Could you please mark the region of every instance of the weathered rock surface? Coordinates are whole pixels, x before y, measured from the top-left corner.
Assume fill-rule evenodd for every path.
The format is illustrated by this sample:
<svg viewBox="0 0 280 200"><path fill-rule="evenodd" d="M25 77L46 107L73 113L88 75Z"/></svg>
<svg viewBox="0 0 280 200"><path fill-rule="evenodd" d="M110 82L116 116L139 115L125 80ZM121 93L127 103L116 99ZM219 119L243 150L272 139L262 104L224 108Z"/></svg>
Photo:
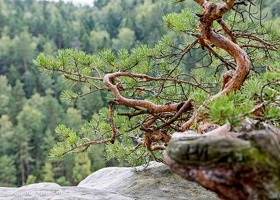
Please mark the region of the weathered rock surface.
<svg viewBox="0 0 280 200"><path fill-rule="evenodd" d="M220 198L228 200L255 200L280 199L280 149L279 130L271 128L270 126L264 126L262 130L246 132L228 132L226 136L224 133L218 135L219 130L223 130L223 126L211 133L203 135L189 131L182 133L175 133L172 138L165 153L165 160L173 171L179 174L187 180L194 181L217 193Z"/></svg>
<svg viewBox="0 0 280 200"><path fill-rule="evenodd" d="M3 200L92 200L94 199L99 200L103 199L106 200L114 199L123 200L131 200L133 199L120 194L112 192L90 188L76 187L62 187L55 183L39 183L37 184L33 184L25 186L18 188L6 188L0 187L0 199Z"/></svg>
<svg viewBox="0 0 280 200"><path fill-rule="evenodd" d="M218 199L216 195L193 182L190 182L170 172L169 167L163 164L155 162L152 162L145 170L143 167L131 168L127 167L121 168L116 167L104 168L92 174L82 181L80 183L77 187L68 187L60 186L55 183L41 183L29 185L18 188L8 188L0 187L0 200L70 200L103 200L107 199L122 200L131 200L135 199L140 200L148 199L159 200L181 199L196 200L211 200Z"/></svg>

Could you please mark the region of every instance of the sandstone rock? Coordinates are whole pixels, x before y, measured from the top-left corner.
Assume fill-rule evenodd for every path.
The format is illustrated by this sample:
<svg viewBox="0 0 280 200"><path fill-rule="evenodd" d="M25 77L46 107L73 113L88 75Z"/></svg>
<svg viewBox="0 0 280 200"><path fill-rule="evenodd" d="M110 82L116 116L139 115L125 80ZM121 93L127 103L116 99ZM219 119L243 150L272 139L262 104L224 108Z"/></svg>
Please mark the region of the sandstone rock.
<svg viewBox="0 0 280 200"><path fill-rule="evenodd" d="M113 199L120 200L133 200L133 199L117 193L103 190L99 190L90 188L74 187L62 187L55 183L36 183L38 184L33 184L25 186L18 188L8 188L0 187L0 200L94 200L109 200Z"/></svg>
<svg viewBox="0 0 280 200"><path fill-rule="evenodd" d="M147 168L141 167L132 168L128 167L121 168L115 167L104 168L92 174L85 179L76 187L68 187L60 186L55 183L41 183L33 184L17 188L8 188L0 187L0 200L80 200L135 200L133 199L142 200L150 199L157 200L186 199L191 200L213 200L218 199L216 195L193 182L190 182L182 178L175 174L172 174L167 166L163 164L155 162L151 162Z"/></svg>
<svg viewBox="0 0 280 200"><path fill-rule="evenodd" d="M126 196L131 197L135 199L159 199L163 200L178 199L199 200L197 199L205 200L218 199L214 194L206 190L195 183L187 181L175 174L171 173L169 167L161 163L151 162L145 170L143 167L129 168L118 168L114 167L110 168L105 168L98 171L89 176L78 185L78 187L88 187L98 189L102 189L107 191L111 191L118 192Z"/></svg>

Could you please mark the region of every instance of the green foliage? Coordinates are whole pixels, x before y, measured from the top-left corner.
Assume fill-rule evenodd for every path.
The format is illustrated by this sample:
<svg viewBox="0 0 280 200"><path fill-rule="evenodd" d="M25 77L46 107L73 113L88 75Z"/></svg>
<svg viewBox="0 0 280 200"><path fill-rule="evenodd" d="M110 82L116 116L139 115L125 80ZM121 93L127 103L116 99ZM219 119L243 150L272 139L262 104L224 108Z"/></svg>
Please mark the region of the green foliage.
<svg viewBox="0 0 280 200"><path fill-rule="evenodd" d="M211 120L216 123L222 125L226 123L228 123L234 126L238 125L244 118L244 116L248 116L254 105L252 103L250 99L248 99L244 98L240 91L233 93L233 92L228 95L224 95L211 101L208 106L210 117Z"/></svg>
<svg viewBox="0 0 280 200"><path fill-rule="evenodd" d="M167 28L171 28L175 31L179 33L182 33L186 31L187 30L195 30L198 23L198 19L196 15L195 14L195 10L184 9L180 12L182 13L174 13L168 14L163 17L164 22L165 21Z"/></svg>
<svg viewBox="0 0 280 200"><path fill-rule="evenodd" d="M195 91L192 95L193 96L191 96L196 104L199 105L208 97L209 97L209 94L202 90L197 90L199 91Z"/></svg>
<svg viewBox="0 0 280 200"><path fill-rule="evenodd" d="M10 157L6 155L0 157L0 181L1 179L0 186L3 187L9 187L16 186L16 168L15 164L14 159L13 157Z"/></svg>
<svg viewBox="0 0 280 200"><path fill-rule="evenodd" d="M1 137L0 146L1 146L0 151L0 155L5 155L13 149L13 145L10 144L10 140L11 142L14 136L14 128L12 123L7 115L2 115L0 118L0 139Z"/></svg>
<svg viewBox="0 0 280 200"><path fill-rule="evenodd" d="M26 182L22 184L24 185L27 185L36 183L36 178L37 180L36 176L35 176L31 174L31 175L28 176Z"/></svg>
<svg viewBox="0 0 280 200"><path fill-rule="evenodd" d="M62 186L70 186L71 185L70 181L67 180L65 176L62 176L57 179L56 180L57 183Z"/></svg>
<svg viewBox="0 0 280 200"><path fill-rule="evenodd" d="M138 79L131 74L118 77L119 82L125 91L120 90L122 96L133 99L143 100L162 105L171 102L184 102L189 95L193 100L193 104L196 109L203 103L205 107L201 114L205 119L221 125L228 123L236 127L246 116L253 117L252 110L264 97L276 100L279 93L259 88L269 83L268 79L276 79L278 75L266 73L262 79L256 75L251 77L240 91L219 97L211 101L206 99L219 92L221 79L219 78L222 72L217 66L223 65L223 61L209 57L203 58L197 57L204 63L196 65L188 76L183 73L183 62L177 61L183 58L183 50L193 46L195 50L199 48L199 44L190 44L191 40L184 37L185 33L194 36L197 28L198 18L195 10L182 9L180 13L174 12L163 17L166 27L173 30L176 34L165 34L161 39L152 49L145 45L134 48L130 40L138 35L129 28L123 28L113 34L117 38L112 40L113 48L101 50L98 54L92 55L73 49L59 50L55 58L48 58L42 54L33 62L44 70L48 70L63 73L65 78L76 83L62 93L61 98L64 102L73 103L86 92L81 91L81 87L74 87L81 83L86 84L88 93L104 90L103 78L106 74L113 73L117 71L138 74L143 74L153 77L158 81L147 81L147 78ZM134 165L145 162L155 155L147 152L145 148L137 146L136 140L144 137L141 128L146 116L142 115L130 117L119 114L132 112L127 108L120 108L115 110L113 116L117 137L113 144L109 143L106 146L106 156L108 160L114 159ZM61 141L57 143L51 151L51 159L58 160L67 153L82 152L88 149L90 141L105 141L112 136L112 123L108 118L109 110L104 108L100 110L98 118L95 114L92 120L83 126L80 131L60 126L55 130L60 136ZM252 30L256 28L260 31L271 30L270 26L257 27L251 21L247 23L233 24L234 28ZM269 122L270 118L277 117L277 111L267 106L261 120ZM252 56L256 64L270 61L261 51ZM220 56L229 59L228 55L223 50L214 49ZM201 67L207 65L208 61L215 66L206 69ZM108 93L107 100L114 101L114 95ZM69 127L80 119L71 121L67 119ZM226 19L230 25L233 19L230 15ZM241 41L247 43L246 38ZM182 82L178 83L178 76ZM126 47L130 50L122 50ZM192 56L186 56L186 60ZM73 117L75 114L67 114ZM183 44L178 45L183 40ZM95 144L100 142L91 142ZM250 50L250 46L246 50Z"/></svg>
<svg viewBox="0 0 280 200"><path fill-rule="evenodd" d="M54 160L58 160L55 158L59 157L61 157L65 154L65 150L70 148L71 150L72 146L72 145L76 144L77 140L77 136L76 133L71 130L72 129L67 128L63 125L58 125L60 126L57 126L56 130L55 130L61 140L66 141L64 142L59 142L54 146L50 152L50 159Z"/></svg>
<svg viewBox="0 0 280 200"><path fill-rule="evenodd" d="M12 90L11 85L8 84L8 81L6 77L4 76L0 76L0 114L8 114L9 110L9 104L11 100L11 92Z"/></svg>
<svg viewBox="0 0 280 200"><path fill-rule="evenodd" d="M90 122L87 128L82 128L81 135L78 131L84 122L89 122L94 114L98 118L96 114L106 103L106 97L103 91L93 92L98 88L102 88L102 82L98 83L88 80L86 87L71 81L67 81L59 74L44 69L66 69L79 70L83 75L99 76L103 78L105 72L112 72L119 69L126 70L145 59L145 52L139 50L147 47L142 46L131 55L128 50L119 50L119 48L128 48L146 42L150 45L156 43L164 32L160 22L162 15L174 9L167 1L132 1L109 1L105 3L96 2L96 7L79 7L61 2L37 1L1 1L0 10L0 68L1 78L0 95L1 107L0 115L1 127L0 156L8 155L16 165L16 181L11 184L25 182L30 173L37 177L38 182L43 180L43 172L49 149L58 139L54 132L55 127L62 123L68 126L76 132L77 141L86 137L91 139L91 131L95 131L95 126L104 133L106 138L110 137L110 127L107 121L103 123L95 122ZM72 165L65 159L53 166L54 179L64 185L74 184L71 179ZM90 154L92 170L96 170L107 165L104 160ZM32 62L36 55L43 53L37 60L45 67L40 68L42 75ZM103 156L104 146L95 146L91 150ZM85 53L96 53L109 47L113 47L112 51L104 50L103 54L94 56ZM143 61L141 67L146 69L148 74L150 65ZM68 76L73 79L82 80L82 76ZM56 58L54 52L61 48L69 50L59 51ZM102 135L97 132L93 137L98 138ZM70 48L82 49L83 51L77 51ZM61 94L65 88L69 91ZM74 144L74 133L71 138ZM138 68L134 72L142 72ZM117 57L111 52L117 52ZM95 72L89 68L96 68Z"/></svg>
<svg viewBox="0 0 280 200"><path fill-rule="evenodd" d="M136 38L135 33L134 31L128 28L121 28L119 31L117 38L112 40L112 47L117 50L122 49L130 49L132 48Z"/></svg>
<svg viewBox="0 0 280 200"><path fill-rule="evenodd" d="M54 179L54 174L52 170L52 166L51 163L47 163L49 162L45 163L44 170L44 176L43 181L46 182L52 182L56 181Z"/></svg>
<svg viewBox="0 0 280 200"><path fill-rule="evenodd" d="M110 42L110 37L109 33L105 30L103 30L97 31L93 30L90 32L89 41L90 45L94 50L94 52L96 52L100 49L107 48L109 48Z"/></svg>
<svg viewBox="0 0 280 200"><path fill-rule="evenodd" d="M240 91L223 96L219 98L215 99L206 105L208 109L203 111L210 115L205 117L208 118L220 125L227 123L233 125L237 125L247 116L265 121L267 123L275 125L277 127L279 127L280 111L280 104L279 100L280 96L279 89L279 79L280 75L279 68L279 63L275 62L273 66L274 67L268 66L266 72L261 74L254 74L249 77L246 81L242 87ZM201 91L194 94L194 99L198 102L202 102L206 94L203 96ZM254 108L260 106L263 112L255 116L253 112Z"/></svg>
<svg viewBox="0 0 280 200"><path fill-rule="evenodd" d="M61 98L60 98L62 102L64 102L68 104L73 104L75 100L79 97L79 94L76 93L70 90L64 90L61 95Z"/></svg>
<svg viewBox="0 0 280 200"><path fill-rule="evenodd" d="M68 128L64 125L61 125L57 126L56 130L55 130L61 142L57 142L51 150L50 153L50 159L54 161L60 160L65 154L67 152L81 152L85 151L88 147L87 146L83 146L84 143L89 141L91 139L95 139L101 137L107 138L109 137L108 133L110 133L111 129L109 123L108 125L107 120L108 112L106 108L104 108L100 110L99 116L95 115L93 117L91 121L87 123L84 124L81 128L79 133L74 132L73 129ZM70 123L71 126L73 126L73 123Z"/></svg>
<svg viewBox="0 0 280 200"><path fill-rule="evenodd" d="M145 163L145 156L144 158L145 152L145 148L142 147L136 150L132 150L135 145L130 141L131 142L120 141L122 142L116 141L116 144L111 144L109 142L106 146L106 158L108 161L111 160L116 159L120 162L127 162L131 165L140 165L144 163Z"/></svg>
<svg viewBox="0 0 280 200"><path fill-rule="evenodd" d="M76 155L74 162L73 173L73 181L77 184L86 177L91 174L91 162L87 153L87 152L83 154Z"/></svg>

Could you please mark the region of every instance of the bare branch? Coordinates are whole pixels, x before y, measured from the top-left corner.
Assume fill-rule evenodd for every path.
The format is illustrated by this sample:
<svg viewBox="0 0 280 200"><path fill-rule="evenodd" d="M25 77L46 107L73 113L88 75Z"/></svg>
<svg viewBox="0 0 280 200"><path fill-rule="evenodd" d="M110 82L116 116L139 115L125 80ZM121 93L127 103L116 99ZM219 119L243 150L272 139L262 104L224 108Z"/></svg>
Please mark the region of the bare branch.
<svg viewBox="0 0 280 200"><path fill-rule="evenodd" d="M119 90L116 85L111 84L117 77L121 76L132 77L141 78L141 79L145 78L148 80L157 80L159 79L155 78L142 74L134 74L126 72L115 72L117 73L107 74L105 75L103 81L107 88L112 91L115 97L115 100L114 100L117 105L123 105L129 107L141 107L146 109L150 112L152 113L156 113L169 112L176 111L180 103L167 104L163 105L157 105L151 102L146 101L144 100L140 100L130 99L126 98L121 95Z"/></svg>

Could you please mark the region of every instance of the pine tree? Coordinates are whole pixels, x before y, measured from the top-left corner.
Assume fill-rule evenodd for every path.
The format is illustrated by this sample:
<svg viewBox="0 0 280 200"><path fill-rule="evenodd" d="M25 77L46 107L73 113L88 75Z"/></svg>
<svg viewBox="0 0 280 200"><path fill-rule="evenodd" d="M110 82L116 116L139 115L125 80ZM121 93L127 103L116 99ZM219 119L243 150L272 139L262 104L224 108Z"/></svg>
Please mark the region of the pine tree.
<svg viewBox="0 0 280 200"><path fill-rule="evenodd" d="M9 111L10 106L10 102L12 98L12 88L10 84L9 84L6 76L0 76L0 115L5 114L10 114Z"/></svg>
<svg viewBox="0 0 280 200"><path fill-rule="evenodd" d="M0 186L3 187L9 187L16 186L16 168L14 160L15 159L11 156L5 155L0 157Z"/></svg>
<svg viewBox="0 0 280 200"><path fill-rule="evenodd" d="M51 158L55 160L70 152L84 152L93 144L107 143L107 158L116 158L135 164L146 162L152 159L161 160L159 150L165 150L173 132L191 130L200 130L200 124L211 120L215 127L229 122L232 126L238 125L246 116L253 117L252 109L262 101L269 105L272 100L277 106L268 110L269 114L264 114L261 119L270 123L269 115L273 116L273 125L279 125L279 120L275 120L275 116L279 118L279 104L277 100L279 93L270 94L265 101L263 95L266 89L277 91L279 85L276 78L279 74L279 64L272 64L278 69L271 75L278 84L273 84L268 80L266 75L258 77L263 79L262 85L269 84L268 88L257 92L258 99L253 93L243 88L248 87L246 80L250 70L257 72L256 66L264 67L274 62L272 58L279 52L279 36L269 23L265 23L257 17L259 13L250 12L246 15L241 13L255 5L251 2L247 5L231 0L221 4L211 3L201 7L205 0L195 0L194 2L202 11L200 15L187 8L182 8L180 13L170 13L163 17L165 27L173 31L166 34L150 49L146 44L126 51L122 49L116 52L108 49L103 50L96 55L89 55L84 52L73 49L59 50L55 59L40 54L34 62L43 71L51 71L62 73L64 77L74 83L85 83L93 92L101 90L108 90L108 108L101 109L98 117L94 117L90 122L84 124L80 131L60 126L56 130L60 137L61 141L57 143L51 151ZM70 87L62 95L64 101L70 103L83 96L81 91ZM192 70L184 68L194 64L188 61L194 54L198 57ZM111 3L105 8L111 12L110 18L118 12L118 7L114 12L110 10ZM111 22L115 25L120 24L117 17ZM250 78L256 77L259 73L253 73ZM111 36L116 37L118 33L114 32ZM224 18L225 13L230 14ZM182 6L185 1L180 1ZM187 75L185 71L191 71ZM254 103L248 102L252 99ZM246 29L246 33L241 30Z"/></svg>
<svg viewBox="0 0 280 200"><path fill-rule="evenodd" d="M77 184L87 176L90 174L91 174L90 167L91 169L91 162L89 158L87 153L86 153L75 156L73 171L73 175L72 177L75 184Z"/></svg>
<svg viewBox="0 0 280 200"><path fill-rule="evenodd" d="M44 168L44 176L43 181L46 182L55 182L54 178L54 174L52 170L52 164L47 162L46 161Z"/></svg>

